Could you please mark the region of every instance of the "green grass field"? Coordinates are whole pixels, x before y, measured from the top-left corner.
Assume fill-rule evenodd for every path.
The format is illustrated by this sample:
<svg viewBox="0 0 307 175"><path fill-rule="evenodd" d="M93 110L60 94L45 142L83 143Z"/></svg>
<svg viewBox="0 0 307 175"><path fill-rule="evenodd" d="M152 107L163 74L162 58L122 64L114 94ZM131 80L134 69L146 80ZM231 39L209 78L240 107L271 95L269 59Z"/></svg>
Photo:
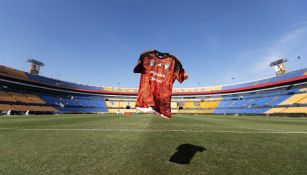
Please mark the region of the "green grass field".
<svg viewBox="0 0 307 175"><path fill-rule="evenodd" d="M102 115L72 115L0 117L0 175L25 174L111 174L177 174L253 174L257 175L264 174L307 174L307 118L270 117L252 116L239 117L229 116L187 115L174 115L171 120L162 119L153 115L135 115L129 116L100 114ZM205 151L196 153L192 158L189 164L179 164L168 161L176 151L176 147L183 144L190 144L203 147Z"/></svg>

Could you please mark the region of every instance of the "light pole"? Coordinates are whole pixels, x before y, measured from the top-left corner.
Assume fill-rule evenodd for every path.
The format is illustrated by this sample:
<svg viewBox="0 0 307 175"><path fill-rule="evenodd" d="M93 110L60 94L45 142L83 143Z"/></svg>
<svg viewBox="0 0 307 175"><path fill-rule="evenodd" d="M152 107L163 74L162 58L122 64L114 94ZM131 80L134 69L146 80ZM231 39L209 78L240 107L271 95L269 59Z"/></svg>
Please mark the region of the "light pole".
<svg viewBox="0 0 307 175"><path fill-rule="evenodd" d="M120 99L118 97L118 115L120 112ZM119 93L119 87L120 83L118 82L117 84L118 90Z"/></svg>
<svg viewBox="0 0 307 175"><path fill-rule="evenodd" d="M302 59L299 55L297 58L299 60L301 61L299 61L301 66L302 66L303 69L304 67L304 63L303 65Z"/></svg>

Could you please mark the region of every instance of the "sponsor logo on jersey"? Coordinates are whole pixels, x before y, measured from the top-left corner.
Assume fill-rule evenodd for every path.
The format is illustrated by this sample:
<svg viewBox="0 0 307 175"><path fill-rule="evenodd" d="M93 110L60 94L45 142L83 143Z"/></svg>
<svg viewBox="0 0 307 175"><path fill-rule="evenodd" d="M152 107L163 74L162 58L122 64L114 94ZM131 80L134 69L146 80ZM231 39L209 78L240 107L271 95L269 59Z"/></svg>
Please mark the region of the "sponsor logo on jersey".
<svg viewBox="0 0 307 175"><path fill-rule="evenodd" d="M155 65L155 62L154 61L150 61L150 65L151 67Z"/></svg>
<svg viewBox="0 0 307 175"><path fill-rule="evenodd" d="M150 80L153 81L157 82L158 83L162 83L163 81L159 79L154 77L150 77Z"/></svg>
<svg viewBox="0 0 307 175"><path fill-rule="evenodd" d="M170 66L170 64L165 64L164 67L166 69L168 69Z"/></svg>
<svg viewBox="0 0 307 175"><path fill-rule="evenodd" d="M167 76L165 74L154 72L156 71L150 71L149 73L153 75L158 77L162 77L165 78Z"/></svg>

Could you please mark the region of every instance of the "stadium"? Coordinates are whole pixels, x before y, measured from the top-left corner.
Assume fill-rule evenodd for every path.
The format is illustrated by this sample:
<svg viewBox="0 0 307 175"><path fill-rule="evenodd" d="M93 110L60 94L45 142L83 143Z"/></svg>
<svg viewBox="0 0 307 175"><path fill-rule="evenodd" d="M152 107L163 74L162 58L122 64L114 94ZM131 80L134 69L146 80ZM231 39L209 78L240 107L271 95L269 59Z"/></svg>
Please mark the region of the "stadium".
<svg viewBox="0 0 307 175"><path fill-rule="evenodd" d="M68 113L114 113L131 114L137 112L135 109L135 104L138 88L106 87L100 87L90 86L58 80L31 73L24 72L7 67L1 65L1 103L0 110L5 114L16 114L59 113L63 114ZM306 116L307 110L307 68L265 79L223 86L184 88L175 88L173 91L173 98L171 103L172 113L193 114L220 114L224 115L228 114L235 115L285 115Z"/></svg>
<svg viewBox="0 0 307 175"><path fill-rule="evenodd" d="M307 49L307 1L301 0L216 1L204 0L179 1L175 0L111 0L51 0L0 0L0 175L40 174L45 175L162 175L166 174L173 175L229 175L305 175L307 171Z"/></svg>
<svg viewBox="0 0 307 175"><path fill-rule="evenodd" d="M5 117L1 118L0 126L1 132L1 146L2 164L0 168L1 174L134 174L226 174L239 174L248 172L252 174L278 174L282 172L289 174L304 174L306 170L306 118L296 118L306 116L307 112L307 68L281 74L274 77L248 82L222 86L187 88L174 88L171 104L173 119L167 122L153 114L138 114L135 108L137 88L110 87L97 87L68 82L46 77L39 75L39 66L43 63L31 59L32 64L30 73L3 66L0 67L1 85L1 100L0 109Z"/></svg>

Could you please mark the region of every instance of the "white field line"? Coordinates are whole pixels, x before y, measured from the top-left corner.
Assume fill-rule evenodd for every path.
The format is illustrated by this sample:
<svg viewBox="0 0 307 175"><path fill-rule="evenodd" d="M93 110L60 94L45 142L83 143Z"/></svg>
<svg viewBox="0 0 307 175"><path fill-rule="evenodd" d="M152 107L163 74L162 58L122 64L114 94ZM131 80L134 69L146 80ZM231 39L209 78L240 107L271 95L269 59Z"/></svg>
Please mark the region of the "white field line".
<svg viewBox="0 0 307 175"><path fill-rule="evenodd" d="M286 133L286 130L274 129L260 129L244 127L240 126L240 127L237 128L240 129L254 130L267 131L278 131L283 132L285 131ZM237 126L227 125L229 126L216 126L206 125L206 127L211 128L233 128ZM194 127L201 127L201 125L186 125L182 124L180 125L172 124L168 124L168 126L176 126L189 127L187 126ZM57 126L61 127L66 126L68 127L75 126L74 124L69 124L65 125L53 125L51 126L57 127ZM107 126L118 126L118 124L107 124L103 126L109 127ZM98 124L88 124L85 126L95 126ZM137 124L136 124L132 126L137 126ZM128 125L131 126L131 124Z"/></svg>
<svg viewBox="0 0 307 175"><path fill-rule="evenodd" d="M214 131L194 130L161 130L155 129L157 130L147 129L98 129L100 128L94 129L90 129L74 128L70 129L52 128L0 128L0 130L11 130L30 131L95 131L112 132L116 131L117 132L176 132L195 133L229 133L248 134L307 134L307 131L235 131L231 130L219 131Z"/></svg>

